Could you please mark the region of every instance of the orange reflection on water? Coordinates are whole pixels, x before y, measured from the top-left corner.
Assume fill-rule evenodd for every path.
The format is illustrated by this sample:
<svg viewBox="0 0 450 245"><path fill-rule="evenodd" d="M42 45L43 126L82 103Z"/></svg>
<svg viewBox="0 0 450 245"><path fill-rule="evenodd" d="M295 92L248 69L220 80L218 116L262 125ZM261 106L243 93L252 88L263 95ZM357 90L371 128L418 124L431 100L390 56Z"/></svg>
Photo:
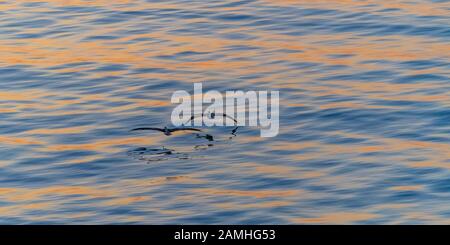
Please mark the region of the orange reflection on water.
<svg viewBox="0 0 450 245"><path fill-rule="evenodd" d="M450 6L448 2L438 2L431 4L427 2L396 0L388 1L366 0L319 0L309 1L287 0L265 0L266 3L277 5L284 5L288 6L303 5L324 9L334 9L350 11L355 11L364 9L366 11L373 11L371 12L380 11L386 9L397 9L402 12L405 13L417 15L445 15L449 14L447 10ZM393 12L394 16L397 13Z"/></svg>
<svg viewBox="0 0 450 245"><path fill-rule="evenodd" d="M104 206L124 206L139 202L144 202L152 199L148 196L132 196L131 193L126 193L125 189L108 186L49 186L48 187L36 188L0 188L0 196L2 200L5 200L12 203L4 206L0 207L0 214L4 216L21 215L28 210L39 210L62 209L64 208L64 200L70 197L71 200L86 200L98 198L103 198L107 200L99 202ZM45 218L41 217L37 219L45 220Z"/></svg>
<svg viewBox="0 0 450 245"><path fill-rule="evenodd" d="M368 213L345 212L338 212L334 213L330 213L321 215L317 217L307 218L296 218L290 219L290 222L296 224L344 224L364 221L374 219L378 217L378 214Z"/></svg>
<svg viewBox="0 0 450 245"><path fill-rule="evenodd" d="M298 196L302 194L302 190L240 190L224 189L206 188L194 189L193 192L200 193L204 195L220 196L224 196L247 197L260 198L279 197L287 197Z"/></svg>
<svg viewBox="0 0 450 245"><path fill-rule="evenodd" d="M123 180L120 183L120 185L127 186L132 186L145 189L149 188L156 187L167 184L177 183L192 184L202 184L206 183L206 181L201 179L201 178L200 174L194 174L194 173L188 176L170 176L154 178L133 179Z"/></svg>
<svg viewBox="0 0 450 245"><path fill-rule="evenodd" d="M50 152L54 151L58 152L59 151L82 150L96 151L106 153L111 153L116 152L118 147L122 145L149 145L156 144L163 141L167 136L158 134L153 137L138 137L140 136L133 137L129 137L110 139L102 139L96 140L91 143L79 144L66 144L48 145L44 146L41 150L45 152L46 151L50 151Z"/></svg>
<svg viewBox="0 0 450 245"><path fill-rule="evenodd" d="M394 186L388 189L391 189L389 190L400 191L413 191L422 190L423 188L423 186L417 185L410 185L408 186Z"/></svg>
<svg viewBox="0 0 450 245"><path fill-rule="evenodd" d="M363 37L348 42L343 45L328 45L318 43L327 40L342 40L346 38L343 34L333 35L310 35L307 40L300 40L288 35L269 35L265 33L254 33L258 38L244 41L228 40L215 37L183 36L171 35L165 32L156 32L147 34L139 34L135 38L146 36L163 40L178 45L169 45L155 44L151 50L142 43L129 43L125 44L121 41L88 41L66 40L62 41L41 38L27 39L25 43L19 46L4 41L0 43L0 54L6 58L1 61L7 65L24 64L39 66L52 66L87 61L101 63L123 63L132 64L137 67L157 67L174 70L190 69L194 70L215 69L232 69L246 73L254 73L267 71L254 61L226 60L214 60L191 62L170 62L152 59L161 55L173 55L184 51L203 52L212 52L223 49L227 46L238 45L246 45L263 49L270 50L282 47L286 49L297 51L285 54L285 61L301 61L322 63L332 65L365 66L361 61L371 60L388 59L399 61L403 61L445 56L450 50L450 45L443 43L434 43L420 37L408 37L391 35L389 39L378 42L376 37ZM244 51L237 53L228 53L229 58L236 57L251 57L259 54L255 50ZM327 56L336 54L355 55L344 59L336 59ZM277 65L271 65L272 70L277 69ZM124 37L132 40L133 36ZM108 32L104 28L102 32ZM399 42L404 44L399 46ZM77 68L68 68L73 70Z"/></svg>
<svg viewBox="0 0 450 245"><path fill-rule="evenodd" d="M18 0L14 1L16 5L19 4L34 2L39 3L47 3L56 6L111 6L112 4L110 1L106 0ZM124 5L131 4L134 2L130 0L115 0L113 4L117 4Z"/></svg>
<svg viewBox="0 0 450 245"><path fill-rule="evenodd" d="M15 145L42 145L43 143L42 141L28 137L23 137L5 136L1 136L0 134L0 141L2 144Z"/></svg>
<svg viewBox="0 0 450 245"><path fill-rule="evenodd" d="M248 209L269 208L289 206L295 205L295 203L290 201L262 201L264 202L250 203L241 203L227 202L223 202L215 204L213 205L215 206L222 209L231 209L231 210L239 208L240 209Z"/></svg>
<svg viewBox="0 0 450 245"><path fill-rule="evenodd" d="M23 132L29 135L38 134L50 135L55 134L57 135L62 134L78 134L86 132L89 130L94 128L94 126L74 126L74 127L54 128L45 128L33 129Z"/></svg>
<svg viewBox="0 0 450 245"><path fill-rule="evenodd" d="M106 197L115 196L117 192L106 189L99 189L99 187L75 186L48 186L50 187L37 188L33 189L19 188L11 188L3 191L4 195L3 198L10 201L15 202L19 202L39 200L45 199L44 196L59 196L80 195L85 196L91 198Z"/></svg>

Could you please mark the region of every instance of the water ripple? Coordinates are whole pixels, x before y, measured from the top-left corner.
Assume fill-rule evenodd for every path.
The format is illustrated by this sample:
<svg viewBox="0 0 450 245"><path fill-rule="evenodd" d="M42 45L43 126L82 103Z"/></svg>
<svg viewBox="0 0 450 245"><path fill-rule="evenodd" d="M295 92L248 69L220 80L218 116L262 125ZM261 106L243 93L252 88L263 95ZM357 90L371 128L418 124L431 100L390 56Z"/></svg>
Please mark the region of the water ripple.
<svg viewBox="0 0 450 245"><path fill-rule="evenodd" d="M450 215L450 72L450 6L448 1L288 1L244 0L216 1L112 1L63 0L19 1L6 0L0 3L0 176L0 223L5 224L135 224L211 223L250 224L296 223L357 224L448 224ZM213 142L188 134L167 137L161 134L131 134L129 129L140 126L167 127L173 106L170 102L171 93L181 89L191 91L193 82L203 82L205 90L260 90L275 89L280 91L280 133L276 138L260 139L258 129L243 127L231 140L227 130L208 131L218 139Z"/></svg>

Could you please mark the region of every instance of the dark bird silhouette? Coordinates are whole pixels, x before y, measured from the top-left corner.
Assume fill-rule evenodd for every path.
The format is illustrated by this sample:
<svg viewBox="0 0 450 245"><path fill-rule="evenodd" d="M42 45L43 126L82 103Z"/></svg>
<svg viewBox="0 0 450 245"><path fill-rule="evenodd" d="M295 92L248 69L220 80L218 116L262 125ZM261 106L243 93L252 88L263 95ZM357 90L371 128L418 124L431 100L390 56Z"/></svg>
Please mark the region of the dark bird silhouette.
<svg viewBox="0 0 450 245"><path fill-rule="evenodd" d="M237 124L237 120L230 116L224 113L211 113L210 115L213 120L214 118L215 120L216 116L221 116L225 118L228 118L232 120ZM191 121L195 119L194 118L197 116L192 115L190 118L185 124L187 124ZM202 112L201 117L202 117L206 114L204 114Z"/></svg>
<svg viewBox="0 0 450 245"><path fill-rule="evenodd" d="M188 128L184 127L182 128L175 128L171 129L166 127L162 128L148 127L142 127L140 128L136 128L131 130L131 131L146 130L151 130L163 132L166 136L170 136L173 132L180 131L194 131L201 132L201 130L200 129L192 128Z"/></svg>
<svg viewBox="0 0 450 245"><path fill-rule="evenodd" d="M214 141L214 137L212 135L208 134L204 135L196 134L196 137L199 138L204 138L208 140L209 141Z"/></svg>
<svg viewBox="0 0 450 245"><path fill-rule="evenodd" d="M236 133L239 127L235 127L231 132L232 135L236 136Z"/></svg>

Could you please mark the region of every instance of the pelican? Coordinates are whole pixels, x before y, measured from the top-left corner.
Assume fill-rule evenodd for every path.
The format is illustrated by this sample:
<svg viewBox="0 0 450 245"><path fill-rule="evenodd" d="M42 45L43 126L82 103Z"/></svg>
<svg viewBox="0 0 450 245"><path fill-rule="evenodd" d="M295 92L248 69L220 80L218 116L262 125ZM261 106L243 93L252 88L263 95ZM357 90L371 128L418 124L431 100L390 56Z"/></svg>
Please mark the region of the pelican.
<svg viewBox="0 0 450 245"><path fill-rule="evenodd" d="M163 132L166 136L168 136L172 135L173 132L180 131L194 131L201 132L201 130L200 129L192 128L185 128L187 127L179 128L175 128L171 129L166 127L162 128L148 127L142 127L140 128L136 128L131 130L131 131L146 130L151 130Z"/></svg>

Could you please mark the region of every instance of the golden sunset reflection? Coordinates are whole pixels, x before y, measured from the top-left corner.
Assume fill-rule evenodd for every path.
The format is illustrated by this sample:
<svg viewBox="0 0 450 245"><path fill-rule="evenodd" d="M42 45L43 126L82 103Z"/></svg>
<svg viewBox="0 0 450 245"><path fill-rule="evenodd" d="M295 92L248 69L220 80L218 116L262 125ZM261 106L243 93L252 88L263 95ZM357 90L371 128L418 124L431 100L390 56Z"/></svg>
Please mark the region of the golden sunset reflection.
<svg viewBox="0 0 450 245"><path fill-rule="evenodd" d="M277 0L206 2L123 0L8 0L0 2L0 181L0 224L9 222L24 223L167 223L187 220L194 223L217 222L234 223L238 220L296 224L448 223L448 200L450 168L449 125L450 90L449 83L450 52L449 31L450 2L441 1L318 0L314 1ZM171 103L171 95L178 90L193 92L193 83L202 83L204 90L280 91L280 134L273 138L260 137L260 127L239 127L233 136L229 133L234 127L220 128L201 127L201 131L178 131L165 136L164 127L175 128L170 119L175 104ZM214 97L190 94L190 99L210 99ZM141 127L153 127L161 130L131 131ZM237 216L222 214L237 212Z"/></svg>

